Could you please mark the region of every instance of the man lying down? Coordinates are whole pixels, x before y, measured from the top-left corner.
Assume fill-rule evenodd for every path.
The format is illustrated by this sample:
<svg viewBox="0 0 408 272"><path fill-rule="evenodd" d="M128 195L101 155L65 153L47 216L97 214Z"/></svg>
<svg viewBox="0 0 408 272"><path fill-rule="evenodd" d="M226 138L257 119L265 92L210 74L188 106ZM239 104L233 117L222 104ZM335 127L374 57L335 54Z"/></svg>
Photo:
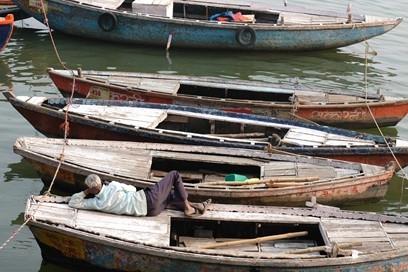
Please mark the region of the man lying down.
<svg viewBox="0 0 408 272"><path fill-rule="evenodd" d="M81 192L72 195L68 205L73 208L103 211L108 213L132 215L137 216L154 216L158 215L166 208L174 209L184 211L185 215L190 217L204 214L208 206L211 202L211 198L201 203L192 203L188 201L188 195L184 187L181 177L177 171L171 171L165 177L150 188L137 191L134 186L128 185L113 181L106 185L102 184L100 177L94 174L88 175L84 182L88 188Z"/></svg>

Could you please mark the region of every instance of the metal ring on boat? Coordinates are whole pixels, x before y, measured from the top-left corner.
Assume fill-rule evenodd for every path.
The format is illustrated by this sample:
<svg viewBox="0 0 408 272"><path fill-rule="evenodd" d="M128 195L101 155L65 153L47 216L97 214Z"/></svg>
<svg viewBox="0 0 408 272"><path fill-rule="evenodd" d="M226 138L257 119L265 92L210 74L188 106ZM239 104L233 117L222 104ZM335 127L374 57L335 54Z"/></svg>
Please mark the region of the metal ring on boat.
<svg viewBox="0 0 408 272"><path fill-rule="evenodd" d="M255 44L256 38L256 34L254 30L250 27L245 27L238 29L238 31L236 33L236 39L239 44L246 47L252 46Z"/></svg>
<svg viewBox="0 0 408 272"><path fill-rule="evenodd" d="M104 31L108 32L113 30L116 27L117 23L117 18L113 13L107 12L99 16L98 23L99 27Z"/></svg>

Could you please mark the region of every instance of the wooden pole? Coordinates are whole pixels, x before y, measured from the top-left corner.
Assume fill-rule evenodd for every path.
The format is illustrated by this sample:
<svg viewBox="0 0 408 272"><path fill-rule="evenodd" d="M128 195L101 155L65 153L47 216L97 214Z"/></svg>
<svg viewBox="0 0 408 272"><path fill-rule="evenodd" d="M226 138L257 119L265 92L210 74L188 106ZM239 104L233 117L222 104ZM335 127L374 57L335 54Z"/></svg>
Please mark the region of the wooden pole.
<svg viewBox="0 0 408 272"><path fill-rule="evenodd" d="M290 182L294 183L299 182L310 182L319 180L319 177L315 176L307 177L297 177L289 176L287 177L279 177L264 179L252 181L235 182L219 181L212 182L208 182L197 184L198 185L212 185L233 186L254 185L259 184L270 184L286 182Z"/></svg>
<svg viewBox="0 0 408 272"><path fill-rule="evenodd" d="M317 246L315 247L311 247L303 249L296 249L284 252L283 254L303 254L317 252L323 251L327 252L331 252L331 247L329 246ZM361 246L362 244L362 242L351 242L349 243L343 243L337 244L338 247L342 249L345 249L350 248L354 246Z"/></svg>
<svg viewBox="0 0 408 272"><path fill-rule="evenodd" d="M276 235L260 237L252 239L244 239L232 241L216 243L212 243L205 245L204 245L199 248L206 249L213 249L222 247L233 246L251 244L255 244L269 241L285 239L297 237L300 237L308 235L308 231L301 231L303 232L298 232L288 233Z"/></svg>

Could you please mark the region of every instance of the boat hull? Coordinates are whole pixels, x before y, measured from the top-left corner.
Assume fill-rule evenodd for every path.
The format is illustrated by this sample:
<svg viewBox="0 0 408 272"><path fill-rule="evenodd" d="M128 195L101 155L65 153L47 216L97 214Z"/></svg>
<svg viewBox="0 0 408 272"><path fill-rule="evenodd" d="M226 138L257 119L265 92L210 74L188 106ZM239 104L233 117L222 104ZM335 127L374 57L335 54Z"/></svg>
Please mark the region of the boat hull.
<svg viewBox="0 0 408 272"><path fill-rule="evenodd" d="M102 29L98 24L101 15L107 13L105 9L72 1L58 0L51 0L46 2L47 17L51 28L65 33L84 37L124 43L141 44L150 44L166 48L171 34L171 47L182 47L224 49L257 50L312 50L334 48L345 46L363 41L382 34L392 29L400 23L400 19L379 22L365 23L318 25L290 25L286 26L257 24L251 26L255 36L253 45L242 46L237 40L236 35L245 27L241 24L220 24L215 22L158 17L113 10L108 11L113 15L117 22L113 29L107 31ZM15 0L16 4L25 11L40 21L44 19L42 15L39 2L27 0Z"/></svg>
<svg viewBox="0 0 408 272"><path fill-rule="evenodd" d="M85 79L80 77L75 77L75 84L74 93L75 97L85 98L119 100L140 101L154 103L177 104L190 106L216 108L222 110L263 115L284 118L294 118L299 117L317 123L332 126L348 128L372 128L376 126L370 113L365 103L352 103L332 105L297 105L295 110L293 105L287 105L272 103L265 103L259 102L251 104L245 104L228 100L214 99L202 97L198 98L193 96L172 95L142 90L134 88L130 89L125 87L112 85ZM408 100L393 101L373 102L369 103L370 108L377 123L380 127L397 125L405 116L408 112ZM51 71L48 73L56 86L64 96L70 96L72 91L73 77L64 76Z"/></svg>
<svg viewBox="0 0 408 272"><path fill-rule="evenodd" d="M129 243L116 241L107 237L102 239L96 235L83 235L76 231L70 231L69 228L62 229L35 222L29 222L30 229L39 245L44 259L64 264L84 266L88 268L94 268L121 271L213 271L229 272L236 271L280 271L284 272L305 271L339 272L374 271L406 271L408 267L408 261L407 252L378 253L368 257L361 257L354 260L347 258L340 258L330 261L325 258L310 260L287 260L283 259L259 260L258 261L207 255L181 252Z"/></svg>

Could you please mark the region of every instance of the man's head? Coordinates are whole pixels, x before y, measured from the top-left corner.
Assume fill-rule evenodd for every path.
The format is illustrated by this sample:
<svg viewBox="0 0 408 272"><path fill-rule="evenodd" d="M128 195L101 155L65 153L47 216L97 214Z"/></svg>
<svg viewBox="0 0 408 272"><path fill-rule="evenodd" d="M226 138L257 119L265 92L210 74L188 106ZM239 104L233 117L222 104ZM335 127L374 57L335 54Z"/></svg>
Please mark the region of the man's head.
<svg viewBox="0 0 408 272"><path fill-rule="evenodd" d="M85 182L86 186L88 187L87 191L90 193L95 195L99 193L102 187L102 183L100 178L98 175L94 174L91 174L86 177Z"/></svg>

